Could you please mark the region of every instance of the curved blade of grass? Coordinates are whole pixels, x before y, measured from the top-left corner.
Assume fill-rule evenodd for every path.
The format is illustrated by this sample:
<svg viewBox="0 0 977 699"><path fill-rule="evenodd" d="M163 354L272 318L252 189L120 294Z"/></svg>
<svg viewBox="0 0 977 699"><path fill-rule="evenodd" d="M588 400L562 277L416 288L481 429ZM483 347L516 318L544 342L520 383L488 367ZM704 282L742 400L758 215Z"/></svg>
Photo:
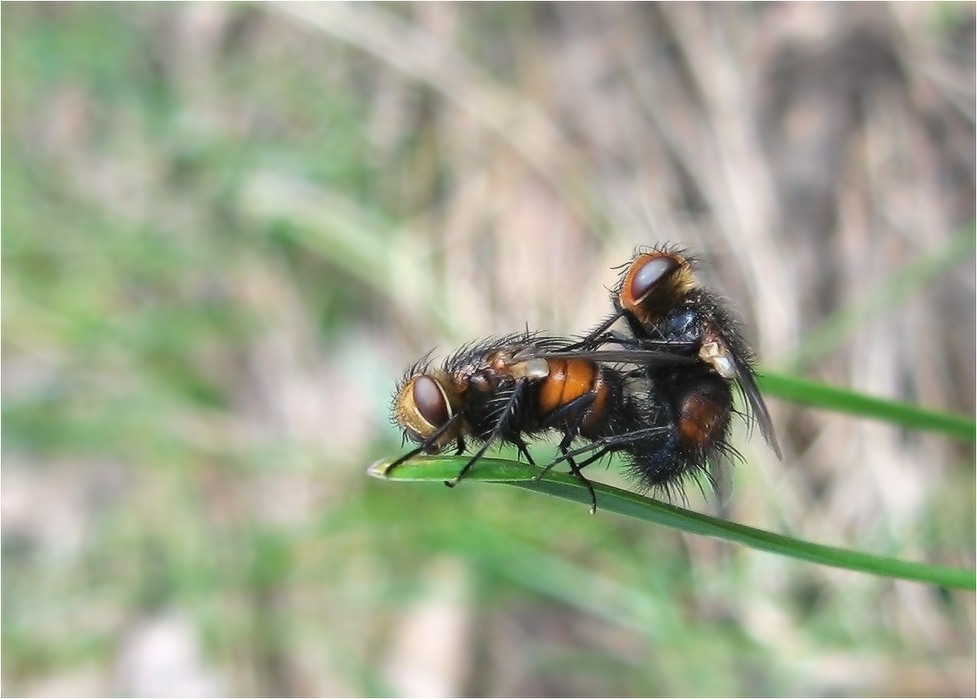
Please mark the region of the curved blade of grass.
<svg viewBox="0 0 977 699"><path fill-rule="evenodd" d="M885 421L915 429L940 432L966 442L974 442L977 425L973 418L962 415L937 412L913 405L875 397L802 379L795 376L766 371L757 378L765 394L793 402Z"/></svg>
<svg viewBox="0 0 977 699"><path fill-rule="evenodd" d="M970 590L977 589L977 573L973 571L912 562L815 544L697 513L597 482L592 482L598 497L599 509L686 531L742 544L756 549L822 564L872 574ZM588 505L591 497L581 482L571 475L550 470L538 481L539 468L508 460L486 458L479 461L470 469L465 480L504 483ZM391 460L380 460L368 469L369 475L386 480L426 482L440 482L453 479L470 457L464 456L419 457L388 471Z"/></svg>

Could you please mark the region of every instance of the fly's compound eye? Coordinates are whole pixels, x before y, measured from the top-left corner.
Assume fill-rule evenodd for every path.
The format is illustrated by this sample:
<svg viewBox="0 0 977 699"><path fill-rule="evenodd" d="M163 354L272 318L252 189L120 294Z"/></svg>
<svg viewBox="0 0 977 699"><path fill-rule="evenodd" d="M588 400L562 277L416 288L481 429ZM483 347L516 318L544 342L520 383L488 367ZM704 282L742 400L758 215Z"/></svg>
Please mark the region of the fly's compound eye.
<svg viewBox="0 0 977 699"><path fill-rule="evenodd" d="M436 429L446 423L450 416L450 409L444 392L440 384L430 376L422 375L413 382L411 387L413 401L417 415L433 428Z"/></svg>
<svg viewBox="0 0 977 699"><path fill-rule="evenodd" d="M672 255L646 255L638 258L632 266L632 273L629 280L627 290L633 303L639 303L655 289L662 281L667 279L682 266L682 262Z"/></svg>
<svg viewBox="0 0 977 699"><path fill-rule="evenodd" d="M452 419L453 413L452 404L447 393L445 382L438 377L426 374L420 374L410 379L401 389L396 400L394 412L396 421L412 441L425 444L425 450L431 453L437 453L450 441L456 437L459 428L448 430L434 439L434 435Z"/></svg>

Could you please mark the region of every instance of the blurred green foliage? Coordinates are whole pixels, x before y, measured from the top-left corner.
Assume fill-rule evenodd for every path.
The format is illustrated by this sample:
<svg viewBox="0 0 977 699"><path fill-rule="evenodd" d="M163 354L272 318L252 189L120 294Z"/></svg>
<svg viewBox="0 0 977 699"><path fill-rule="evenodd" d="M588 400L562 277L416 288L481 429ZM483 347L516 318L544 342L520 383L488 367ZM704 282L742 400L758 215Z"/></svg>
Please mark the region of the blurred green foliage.
<svg viewBox="0 0 977 699"><path fill-rule="evenodd" d="M271 6L97 4L3 5L3 570L2 626L4 691L9 694L104 694L378 695L406 691L391 668L404 622L429 603L467 620L462 662L442 677L454 691L477 694L746 695L877 692L914 686L886 681L885 671L902 666L928 691L955 691L972 685L972 596L823 571L612 516L588 517L585 508L500 487L394 488L363 477L366 464L399 448L386 414L396 378L434 331L493 319L452 315L445 288L470 276L452 269L442 238L417 236L407 224L435 217L466 175L438 159L477 157L450 149L442 96L430 85L405 87L396 71L327 33L317 33ZM918 520L863 517L858 528L826 531L859 549L921 553L957 566L973 565L972 455L963 454L950 486ZM557 42L568 8L515 5L472 9L461 31L496 80L531 81L543 73L520 73L530 49L526 35ZM172 640L188 657L166 684L154 684L146 638L172 615L187 622ZM885 616L907 598L933 630L932 642ZM422 292L391 271L413 247L423 248ZM423 23L425 8L371 5L367 11ZM487 236L462 241L484 260ZM807 666L837 660L828 677ZM712 507L697 492L689 492L693 507ZM489 29L501 31L499 43L482 44ZM963 10L947 27L973 21ZM765 499L745 494L748 510ZM408 106L384 107L393 94ZM576 253L592 267L589 248ZM860 676L863 660L876 674Z"/></svg>

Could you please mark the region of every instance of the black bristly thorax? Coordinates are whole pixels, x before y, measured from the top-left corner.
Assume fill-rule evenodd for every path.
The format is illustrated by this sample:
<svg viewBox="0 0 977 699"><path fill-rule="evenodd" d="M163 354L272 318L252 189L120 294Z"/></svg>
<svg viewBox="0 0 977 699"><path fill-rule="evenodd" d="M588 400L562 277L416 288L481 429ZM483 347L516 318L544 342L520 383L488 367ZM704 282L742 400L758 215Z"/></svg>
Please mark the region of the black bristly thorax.
<svg viewBox="0 0 977 699"><path fill-rule="evenodd" d="M483 368L469 375L464 412L473 432L472 436L479 440L487 439L506 408L516 389L516 381L500 376L496 373ZM521 409L520 401L509 411L501 438L505 442L511 442L514 435L518 434Z"/></svg>

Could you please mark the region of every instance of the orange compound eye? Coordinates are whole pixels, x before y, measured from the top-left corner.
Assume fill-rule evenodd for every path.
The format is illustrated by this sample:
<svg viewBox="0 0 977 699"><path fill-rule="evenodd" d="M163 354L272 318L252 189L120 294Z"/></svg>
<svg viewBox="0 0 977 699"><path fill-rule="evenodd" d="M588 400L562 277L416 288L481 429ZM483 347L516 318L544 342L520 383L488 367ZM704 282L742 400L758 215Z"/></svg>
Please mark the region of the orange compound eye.
<svg viewBox="0 0 977 699"><path fill-rule="evenodd" d="M625 288L631 304L638 304L660 284L682 266L681 261L670 255L642 255L633 262Z"/></svg>
<svg viewBox="0 0 977 699"><path fill-rule="evenodd" d="M426 375L421 375L414 380L412 388L414 405L419 416L431 426L437 428L447 422L450 417L450 410L442 388L436 380Z"/></svg>

